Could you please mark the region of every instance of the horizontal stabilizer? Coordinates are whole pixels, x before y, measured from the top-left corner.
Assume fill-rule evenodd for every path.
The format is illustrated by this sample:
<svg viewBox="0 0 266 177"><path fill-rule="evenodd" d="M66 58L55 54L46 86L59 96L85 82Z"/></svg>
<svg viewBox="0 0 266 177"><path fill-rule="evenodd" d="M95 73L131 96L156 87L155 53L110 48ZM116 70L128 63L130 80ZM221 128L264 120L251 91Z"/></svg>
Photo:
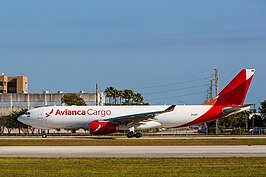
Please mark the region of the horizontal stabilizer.
<svg viewBox="0 0 266 177"><path fill-rule="evenodd" d="M251 105L254 105L252 104L245 104L247 105L238 106L233 108L231 107L226 107L222 110L224 114L229 114L227 115L231 114L235 114L243 111L249 110Z"/></svg>

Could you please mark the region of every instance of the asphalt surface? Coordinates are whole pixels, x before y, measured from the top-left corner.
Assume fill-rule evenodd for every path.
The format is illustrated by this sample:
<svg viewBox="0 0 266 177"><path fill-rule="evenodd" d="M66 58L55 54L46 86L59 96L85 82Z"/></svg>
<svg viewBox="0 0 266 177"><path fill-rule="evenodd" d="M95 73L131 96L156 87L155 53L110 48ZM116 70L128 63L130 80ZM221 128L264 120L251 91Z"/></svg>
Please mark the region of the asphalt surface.
<svg viewBox="0 0 266 177"><path fill-rule="evenodd" d="M230 157L266 157L266 144L261 146L4 146L0 147L0 157L42 157L50 158L48 157L59 158L191 158Z"/></svg>

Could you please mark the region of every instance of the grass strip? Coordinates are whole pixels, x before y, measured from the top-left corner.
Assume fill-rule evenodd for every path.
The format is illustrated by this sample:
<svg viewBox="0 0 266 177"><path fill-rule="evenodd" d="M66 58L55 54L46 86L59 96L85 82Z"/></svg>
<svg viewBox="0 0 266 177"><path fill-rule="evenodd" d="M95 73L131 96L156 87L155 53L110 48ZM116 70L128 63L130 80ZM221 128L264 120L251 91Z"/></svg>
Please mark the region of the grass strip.
<svg viewBox="0 0 266 177"><path fill-rule="evenodd" d="M61 177L76 176L109 176L107 177L126 176L128 177L133 176L149 176L153 177L158 176L203 176L207 177L209 176L216 177L224 176L222 177L254 176L259 177L261 176L266 177L266 158L196 158L182 159L176 158L154 159L122 159L116 158L112 159L90 158L86 159L52 158L0 158L0 175L6 177L13 177L40 176L44 177L49 176Z"/></svg>

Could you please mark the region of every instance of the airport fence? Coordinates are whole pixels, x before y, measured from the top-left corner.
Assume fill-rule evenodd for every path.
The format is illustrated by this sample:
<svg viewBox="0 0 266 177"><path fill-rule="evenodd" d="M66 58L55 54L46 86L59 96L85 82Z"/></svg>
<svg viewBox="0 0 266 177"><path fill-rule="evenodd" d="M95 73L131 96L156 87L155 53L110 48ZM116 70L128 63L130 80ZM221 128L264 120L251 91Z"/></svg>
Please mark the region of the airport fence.
<svg viewBox="0 0 266 177"><path fill-rule="evenodd" d="M173 129L162 131L155 131L157 130L149 131L142 131L144 137L145 136L213 136L216 134L212 133L200 133L196 130L194 129L190 129L183 128L179 129ZM5 127L0 127L0 136L32 136L41 136L42 134L42 130L40 129L27 128L15 129L9 129ZM248 130L243 129L239 128L231 129L227 129L221 130L220 134L218 135L227 135L225 136L236 135L242 136L251 135L266 135L266 129L264 128L259 128L255 127L254 129ZM70 136L76 137L81 136L92 136L94 135L90 135L88 130L80 130L73 132L75 131L65 130L57 130L54 129L50 130L46 130L46 132L49 136L53 136L57 137ZM115 133L107 135L102 135L102 137L113 137L126 136L127 132L117 132L119 133Z"/></svg>

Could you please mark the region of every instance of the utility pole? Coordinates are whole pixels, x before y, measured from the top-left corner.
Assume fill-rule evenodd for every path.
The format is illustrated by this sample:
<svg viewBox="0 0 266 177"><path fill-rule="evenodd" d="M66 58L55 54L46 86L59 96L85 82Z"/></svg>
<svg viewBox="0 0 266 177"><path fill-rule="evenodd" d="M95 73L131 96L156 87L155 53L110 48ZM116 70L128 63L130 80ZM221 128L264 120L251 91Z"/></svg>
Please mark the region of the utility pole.
<svg viewBox="0 0 266 177"><path fill-rule="evenodd" d="M212 100L213 98L213 74L210 81L210 85L209 83L207 93L206 99L206 103ZM208 134L208 126L206 122L204 125L205 126L207 131L206 130L206 134Z"/></svg>
<svg viewBox="0 0 266 177"><path fill-rule="evenodd" d="M218 69L215 69L215 84L216 98L218 96L219 88L219 84L218 73ZM215 128L216 132L216 135L220 134L219 133L219 129L218 125L219 121L217 119L216 122L216 130Z"/></svg>
<svg viewBox="0 0 266 177"><path fill-rule="evenodd" d="M212 78L209 82L209 84L207 90L206 98L205 99L205 103L206 103L212 100L213 98L213 80Z"/></svg>
<svg viewBox="0 0 266 177"><path fill-rule="evenodd" d="M207 101L211 101L213 98L213 81L211 78L210 82L210 86L209 90L210 88L209 96L209 100Z"/></svg>
<svg viewBox="0 0 266 177"><path fill-rule="evenodd" d="M99 104L98 97L98 83L96 83L96 106L100 105Z"/></svg>

